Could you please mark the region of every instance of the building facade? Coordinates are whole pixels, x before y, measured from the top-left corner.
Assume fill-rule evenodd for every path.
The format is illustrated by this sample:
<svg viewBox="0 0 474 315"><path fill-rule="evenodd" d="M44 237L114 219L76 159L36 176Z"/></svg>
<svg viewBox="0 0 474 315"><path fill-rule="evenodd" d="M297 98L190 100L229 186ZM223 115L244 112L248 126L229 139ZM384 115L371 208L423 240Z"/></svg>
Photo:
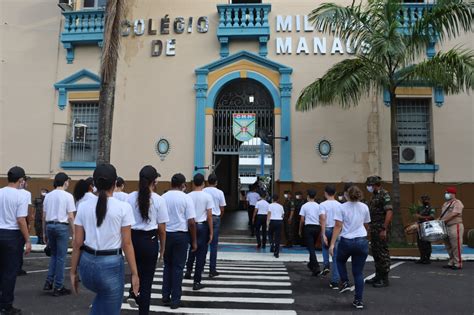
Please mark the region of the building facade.
<svg viewBox="0 0 474 315"><path fill-rule="evenodd" d="M363 183L368 175L378 174L387 182L391 181L390 110L385 103L383 94L374 93L363 98L357 108L343 109L337 105L304 112L295 111L295 103L301 90L339 61L352 56L351 44L315 29L308 21L306 16L322 2L306 0L289 1L277 0L254 4L240 4L214 0L129 0L121 30L122 34L115 100L111 161L126 180L134 181L141 166L151 164L156 166L165 182L177 171L190 178L196 170L208 174L214 170L219 176L229 198L237 201L239 170L238 154L240 143L232 135L232 113L256 113L256 137L260 131L273 136L271 177L277 191L302 189L312 184L352 182ZM12 165L21 165L37 180L49 180L58 171L65 170L75 178L89 176L94 168L97 149L99 75L104 19L104 0L78 0L58 6L57 0L3 0L1 4L1 16L0 172L3 176ZM474 123L473 96L468 94L448 95L428 87L407 87L397 90L400 109L398 118L402 160L401 165L402 197L405 208L427 188L440 203L445 184L459 184L467 208L474 208L474 199L466 192L474 187ZM461 44L470 49L474 48L473 34L466 34L453 41L437 44L429 49L444 50ZM406 4L403 14L409 16L427 4Z"/></svg>

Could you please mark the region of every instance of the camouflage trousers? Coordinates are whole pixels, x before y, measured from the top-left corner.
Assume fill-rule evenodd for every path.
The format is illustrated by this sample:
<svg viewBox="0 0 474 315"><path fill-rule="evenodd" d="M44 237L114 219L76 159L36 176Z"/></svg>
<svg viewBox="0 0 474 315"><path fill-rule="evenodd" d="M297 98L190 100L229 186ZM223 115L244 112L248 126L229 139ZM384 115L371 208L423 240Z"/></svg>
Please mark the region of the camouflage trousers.
<svg viewBox="0 0 474 315"><path fill-rule="evenodd" d="M391 264L390 260L390 256L388 248L388 242L387 237L384 241L379 237L380 230L371 228L371 250L375 265L376 273L376 278L384 280L388 280L388 274L390 270L390 266Z"/></svg>
<svg viewBox="0 0 474 315"><path fill-rule="evenodd" d="M284 233L287 245L293 245L295 237L295 230L294 228L295 226L292 221L290 225L289 221L288 223L289 215L285 214L283 223L284 227Z"/></svg>

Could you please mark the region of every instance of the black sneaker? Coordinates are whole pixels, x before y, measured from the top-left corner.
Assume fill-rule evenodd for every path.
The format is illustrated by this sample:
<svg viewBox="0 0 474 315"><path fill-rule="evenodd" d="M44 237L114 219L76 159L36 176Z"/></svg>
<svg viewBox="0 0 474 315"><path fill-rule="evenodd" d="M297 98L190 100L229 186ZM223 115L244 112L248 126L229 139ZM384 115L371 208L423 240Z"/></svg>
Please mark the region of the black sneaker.
<svg viewBox="0 0 474 315"><path fill-rule="evenodd" d="M46 281L43 287L44 292L45 291L49 291L53 289L53 284L47 281Z"/></svg>
<svg viewBox="0 0 474 315"><path fill-rule="evenodd" d="M310 263L308 261L307 266L307 268L311 271L312 271L312 267Z"/></svg>
<svg viewBox="0 0 474 315"><path fill-rule="evenodd" d="M279 258L279 253L274 253L274 257L277 258Z"/></svg>
<svg viewBox="0 0 474 315"><path fill-rule="evenodd" d="M425 260L421 262L423 264L428 265L426 264L431 264L431 261L429 260Z"/></svg>
<svg viewBox="0 0 474 315"><path fill-rule="evenodd" d="M27 274L28 273L24 270L22 269L17 272L17 276L26 276Z"/></svg>
<svg viewBox="0 0 474 315"><path fill-rule="evenodd" d="M178 309L180 307L180 303L179 302L177 303L172 303L170 306L171 309Z"/></svg>
<svg viewBox="0 0 474 315"><path fill-rule="evenodd" d="M171 301L170 298L162 298L162 304L165 306L169 306L171 305Z"/></svg>
<svg viewBox="0 0 474 315"><path fill-rule="evenodd" d="M343 293L351 290L351 285L347 281L343 283L342 284L339 289L339 293Z"/></svg>
<svg viewBox="0 0 474 315"><path fill-rule="evenodd" d="M388 287L389 285L389 281L387 280L383 280L381 279L371 285L375 288L377 288Z"/></svg>
<svg viewBox="0 0 474 315"><path fill-rule="evenodd" d="M219 276L219 274L215 269L214 271L210 271L209 276L211 278L213 278Z"/></svg>
<svg viewBox="0 0 474 315"><path fill-rule="evenodd" d="M374 278L367 279L366 278L365 283L371 285L369 284L373 284L379 281L380 280L376 277L372 277Z"/></svg>
<svg viewBox="0 0 474 315"><path fill-rule="evenodd" d="M275 250L274 246L272 244L270 247L270 252L272 252L272 254Z"/></svg>
<svg viewBox="0 0 474 315"><path fill-rule="evenodd" d="M191 279L192 278L191 273L190 271L187 271L184 276L184 279Z"/></svg>
<svg viewBox="0 0 474 315"><path fill-rule="evenodd" d="M330 282L329 285L330 288L334 290L339 290L339 284L336 282Z"/></svg>
<svg viewBox="0 0 474 315"><path fill-rule="evenodd" d="M71 290L67 289L64 287L57 289L55 288L53 292L53 296L57 297L66 295L70 295L71 294Z"/></svg>
<svg viewBox="0 0 474 315"><path fill-rule="evenodd" d="M194 283L193 286L193 291L197 291L203 289L201 288L205 288L203 287L205 286L200 283Z"/></svg>
<svg viewBox="0 0 474 315"><path fill-rule="evenodd" d="M323 270L320 274L321 276L325 276L330 273L330 269L326 267L325 266Z"/></svg>
<svg viewBox="0 0 474 315"><path fill-rule="evenodd" d="M354 300L352 304L356 309L363 309L364 307L364 306L363 302L358 300Z"/></svg>
<svg viewBox="0 0 474 315"><path fill-rule="evenodd" d="M129 295L127 299L127 302L132 308L137 309L139 308L139 304L137 298L137 297L132 291L128 293L130 294Z"/></svg>
<svg viewBox="0 0 474 315"><path fill-rule="evenodd" d="M22 314L22 313L21 309L18 309L12 306L8 307L2 308L0 310L0 314L3 315L13 315Z"/></svg>

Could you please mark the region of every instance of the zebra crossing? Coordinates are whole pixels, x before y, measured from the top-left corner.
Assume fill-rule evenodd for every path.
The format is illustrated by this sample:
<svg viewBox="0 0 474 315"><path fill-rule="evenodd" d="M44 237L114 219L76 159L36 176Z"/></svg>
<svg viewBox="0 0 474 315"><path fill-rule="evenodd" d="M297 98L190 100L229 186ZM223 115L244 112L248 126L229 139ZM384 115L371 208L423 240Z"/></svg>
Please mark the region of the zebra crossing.
<svg viewBox="0 0 474 315"><path fill-rule="evenodd" d="M180 309L173 310L161 304L161 292L163 267L156 268L152 289L150 312L189 314L244 314L273 315L295 315L293 293L287 267L281 262L268 262L218 261L218 270L220 275L214 278L208 278L209 269L207 264L204 271L202 283L205 287L198 291L192 291L193 280L183 279L183 289ZM122 310L130 311L134 310L125 302L122 306ZM126 283L124 292L128 295L130 284Z"/></svg>

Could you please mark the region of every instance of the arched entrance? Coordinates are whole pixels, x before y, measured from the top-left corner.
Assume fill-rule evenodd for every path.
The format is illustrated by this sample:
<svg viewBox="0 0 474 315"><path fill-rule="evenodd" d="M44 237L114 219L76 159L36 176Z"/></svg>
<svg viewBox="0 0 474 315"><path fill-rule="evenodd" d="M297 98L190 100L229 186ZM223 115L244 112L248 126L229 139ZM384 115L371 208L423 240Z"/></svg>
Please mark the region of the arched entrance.
<svg viewBox="0 0 474 315"><path fill-rule="evenodd" d="M247 175L251 174L260 175L260 159L259 152L255 152L251 154L245 160L246 162L244 166L243 159L239 159L239 152L242 142L238 141L233 135L232 129L233 121L233 113L244 114L252 113L256 115L255 123L256 137L260 129L274 134L275 119L274 118L274 104L273 99L270 93L262 84L255 80L247 78L239 78L231 81L224 85L217 95L214 107L213 148L213 164L215 167L215 172L219 179L219 188L223 190L226 196L227 204L230 209L238 209L240 191L247 189L248 184L242 184L239 179L243 171ZM272 148L270 171L266 170L273 182L274 174L273 151ZM264 154L268 156L268 149L266 149Z"/></svg>

